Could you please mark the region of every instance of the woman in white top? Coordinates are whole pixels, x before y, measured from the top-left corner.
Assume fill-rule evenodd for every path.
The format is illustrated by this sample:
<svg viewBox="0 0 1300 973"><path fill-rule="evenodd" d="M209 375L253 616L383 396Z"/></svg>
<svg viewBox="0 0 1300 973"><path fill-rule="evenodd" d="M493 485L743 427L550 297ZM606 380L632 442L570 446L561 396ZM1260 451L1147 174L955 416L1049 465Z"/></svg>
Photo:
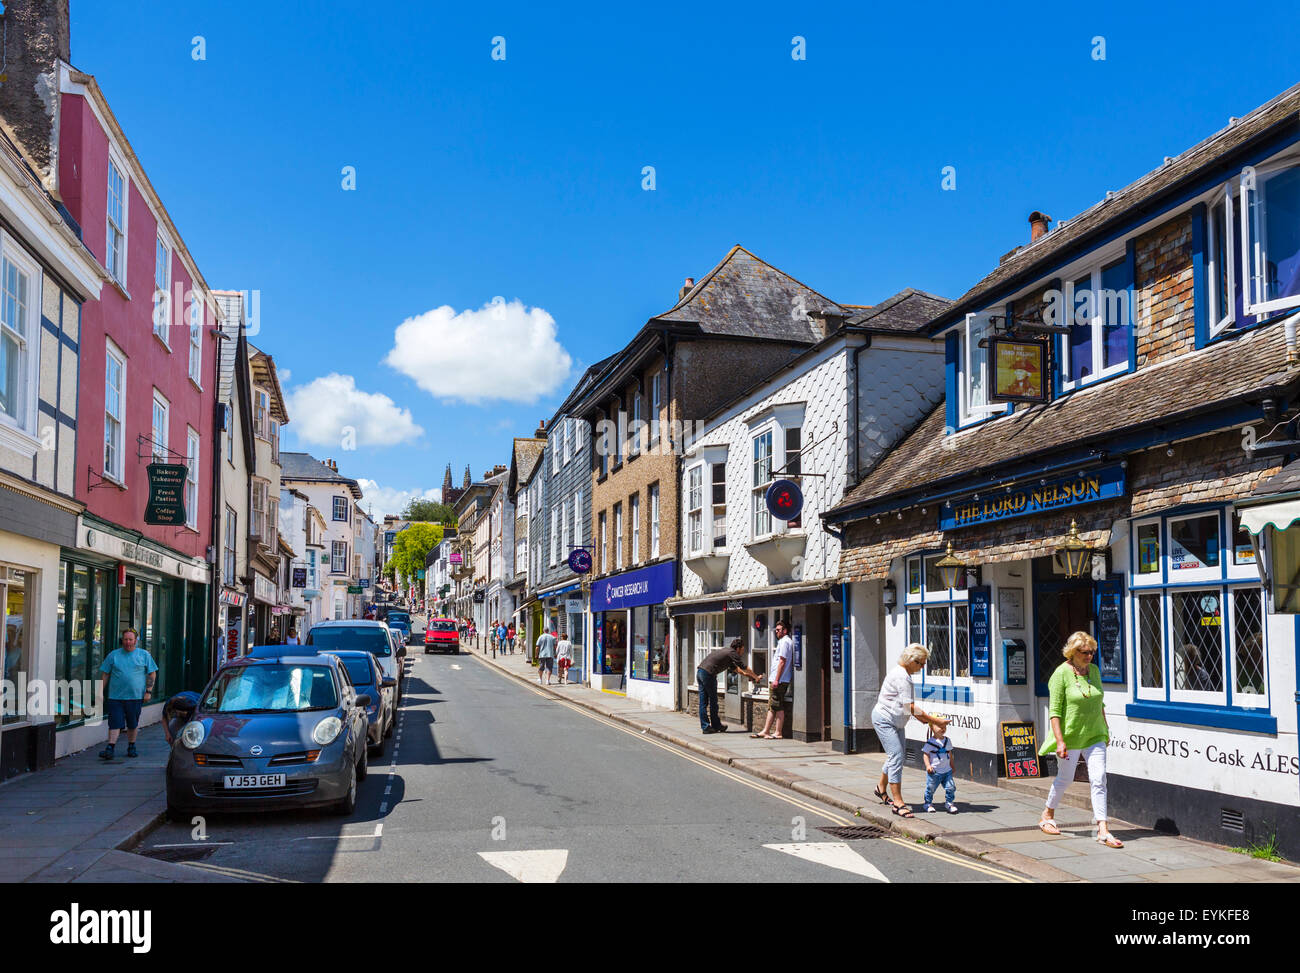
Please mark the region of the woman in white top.
<svg viewBox="0 0 1300 973"><path fill-rule="evenodd" d="M890 805L894 814L908 819L914 816L911 808L904 803L901 792L901 777L906 748L905 728L911 717L932 727L946 727L949 721L928 715L916 706L911 677L925 665L929 655L928 648L918 643L912 643L903 650L896 665L884 678L876 704L872 711L872 723L887 757L875 795L884 804Z"/></svg>
<svg viewBox="0 0 1300 973"><path fill-rule="evenodd" d="M560 685L567 685L567 674L573 661L573 645L565 632L561 632L556 649L557 660L560 676Z"/></svg>

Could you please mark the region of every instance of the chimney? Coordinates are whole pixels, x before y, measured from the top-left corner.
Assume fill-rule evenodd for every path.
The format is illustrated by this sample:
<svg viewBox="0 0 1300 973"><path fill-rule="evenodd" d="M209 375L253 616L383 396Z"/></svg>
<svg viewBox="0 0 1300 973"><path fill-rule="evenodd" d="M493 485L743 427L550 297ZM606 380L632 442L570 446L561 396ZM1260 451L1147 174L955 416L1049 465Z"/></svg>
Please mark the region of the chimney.
<svg viewBox="0 0 1300 973"><path fill-rule="evenodd" d="M36 171L43 185L51 191L57 188L58 165L59 97L58 60L70 61L69 0L10 0L3 4L4 58L4 81L0 83L0 117L5 128Z"/></svg>
<svg viewBox="0 0 1300 973"><path fill-rule="evenodd" d="M679 292L679 301L683 299L695 286L695 279L692 277L687 277L683 286Z"/></svg>
<svg viewBox="0 0 1300 973"><path fill-rule="evenodd" d="M1031 243L1035 242L1048 233L1048 224L1053 221L1051 217L1039 211L1034 211L1029 215L1028 219L1031 226Z"/></svg>
<svg viewBox="0 0 1300 973"><path fill-rule="evenodd" d="M545 438L546 432L546 420L539 420L538 426L534 434L534 438Z"/></svg>
<svg viewBox="0 0 1300 973"><path fill-rule="evenodd" d="M509 468L503 464L498 464L494 466L492 475L496 476L506 472Z"/></svg>

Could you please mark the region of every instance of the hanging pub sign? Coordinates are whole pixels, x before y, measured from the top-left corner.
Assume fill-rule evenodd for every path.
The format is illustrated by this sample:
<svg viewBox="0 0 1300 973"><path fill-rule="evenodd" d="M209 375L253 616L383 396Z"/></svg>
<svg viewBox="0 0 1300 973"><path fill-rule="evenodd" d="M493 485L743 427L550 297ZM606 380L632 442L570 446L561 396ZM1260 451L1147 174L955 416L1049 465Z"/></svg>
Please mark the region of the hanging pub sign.
<svg viewBox="0 0 1300 973"><path fill-rule="evenodd" d="M1047 370L1046 364L1047 346L1045 342L1030 340L1015 340L1004 338L990 338L989 343L989 355L993 363L994 379L990 402L1018 402L1041 403L1047 401L1045 377Z"/></svg>
<svg viewBox="0 0 1300 973"><path fill-rule="evenodd" d="M568 558L568 565L573 572L579 574L584 574L590 572L592 565L592 558L589 550L582 548L572 550Z"/></svg>
<svg viewBox="0 0 1300 973"><path fill-rule="evenodd" d="M772 517L784 521L794 520L800 516L804 501L800 486L791 479L777 479L770 484L765 495L766 507Z"/></svg>
<svg viewBox="0 0 1300 973"><path fill-rule="evenodd" d="M292 587L297 588L306 588L307 576L307 569L304 567L296 567L292 569Z"/></svg>
<svg viewBox="0 0 1300 973"><path fill-rule="evenodd" d="M941 531L1019 517L1122 497L1126 492L1125 469L1123 463L1112 466L1011 487L1009 491L989 489L956 499L939 508L939 524Z"/></svg>
<svg viewBox="0 0 1300 973"><path fill-rule="evenodd" d="M183 464L151 463L147 468L149 483L149 495L143 521L149 525L184 526L187 520L184 505L184 487L188 468Z"/></svg>

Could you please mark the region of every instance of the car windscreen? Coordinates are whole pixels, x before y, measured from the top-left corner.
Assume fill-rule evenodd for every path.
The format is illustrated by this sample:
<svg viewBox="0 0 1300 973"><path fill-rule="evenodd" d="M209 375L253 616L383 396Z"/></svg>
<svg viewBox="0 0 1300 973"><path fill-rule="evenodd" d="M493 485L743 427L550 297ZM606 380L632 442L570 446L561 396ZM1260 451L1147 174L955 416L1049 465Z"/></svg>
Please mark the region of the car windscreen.
<svg viewBox="0 0 1300 973"><path fill-rule="evenodd" d="M356 657L342 657L341 660L344 664L354 687L369 686L373 684L373 675L370 661L364 658Z"/></svg>
<svg viewBox="0 0 1300 973"><path fill-rule="evenodd" d="M385 620L391 625L395 623L409 625L410 623L410 615L404 612L397 612L389 611Z"/></svg>
<svg viewBox="0 0 1300 973"><path fill-rule="evenodd" d="M307 644L320 649L346 649L367 651L376 656L387 657L392 654L392 646L383 627L371 625L364 626L360 625L331 625L329 626L316 626L309 632Z"/></svg>
<svg viewBox="0 0 1300 973"><path fill-rule="evenodd" d="M456 623L448 620L435 620L431 627L434 632L455 632L457 629Z"/></svg>
<svg viewBox="0 0 1300 973"><path fill-rule="evenodd" d="M335 708L339 704L332 672L328 666L281 663L235 666L219 672L204 695L200 708L201 712L229 713L286 712Z"/></svg>

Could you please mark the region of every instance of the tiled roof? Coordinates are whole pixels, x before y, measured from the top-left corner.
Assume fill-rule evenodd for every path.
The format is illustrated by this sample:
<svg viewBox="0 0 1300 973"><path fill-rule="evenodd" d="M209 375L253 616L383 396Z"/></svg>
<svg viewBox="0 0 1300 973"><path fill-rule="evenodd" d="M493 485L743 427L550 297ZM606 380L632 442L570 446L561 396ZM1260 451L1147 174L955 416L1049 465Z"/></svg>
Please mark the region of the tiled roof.
<svg viewBox="0 0 1300 973"><path fill-rule="evenodd" d="M945 436L945 408L942 403L917 425L830 514L918 491L936 492L944 481L972 476L987 468L1093 444L1104 449L1109 439L1144 426L1171 424L1215 407L1257 399L1272 391L1300 386L1300 369L1287 369L1284 326L1279 322L1247 331L1239 336L1073 393L1048 404L1016 409L1014 416L997 419Z"/></svg>
<svg viewBox="0 0 1300 973"><path fill-rule="evenodd" d="M1294 125L1300 108L1300 84L1297 84L1223 129L1117 192L1113 192L1081 214L1061 224L1037 241L1016 251L954 303L945 317L950 321L962 314L981 310L992 291L1018 277L1027 285L1040 273L1036 269L1076 245L1084 245L1087 238L1100 235L1103 227L1194 177L1205 167L1253 139L1278 123L1289 122Z"/></svg>
<svg viewBox="0 0 1300 973"><path fill-rule="evenodd" d="M657 316L656 321L698 325L702 332L712 335L763 338L771 340L813 343L822 337L808 315L823 312L845 316L846 309L760 259L742 247L734 246L717 266L704 277L670 310Z"/></svg>
<svg viewBox="0 0 1300 973"><path fill-rule="evenodd" d="M357 480L341 475L309 454L293 452L280 452L281 481L299 480L317 482L336 482L346 484L350 487L355 499L361 499L362 493Z"/></svg>
<svg viewBox="0 0 1300 973"><path fill-rule="evenodd" d="M922 330L936 317L953 304L950 300L914 289L908 288L874 306L852 315L847 321L848 325L876 330L906 333L914 333ZM846 305L846 309L853 310Z"/></svg>
<svg viewBox="0 0 1300 973"><path fill-rule="evenodd" d="M1295 461L1286 466L1274 476L1258 485L1252 492L1251 496L1258 497L1268 497L1300 491L1300 461Z"/></svg>

